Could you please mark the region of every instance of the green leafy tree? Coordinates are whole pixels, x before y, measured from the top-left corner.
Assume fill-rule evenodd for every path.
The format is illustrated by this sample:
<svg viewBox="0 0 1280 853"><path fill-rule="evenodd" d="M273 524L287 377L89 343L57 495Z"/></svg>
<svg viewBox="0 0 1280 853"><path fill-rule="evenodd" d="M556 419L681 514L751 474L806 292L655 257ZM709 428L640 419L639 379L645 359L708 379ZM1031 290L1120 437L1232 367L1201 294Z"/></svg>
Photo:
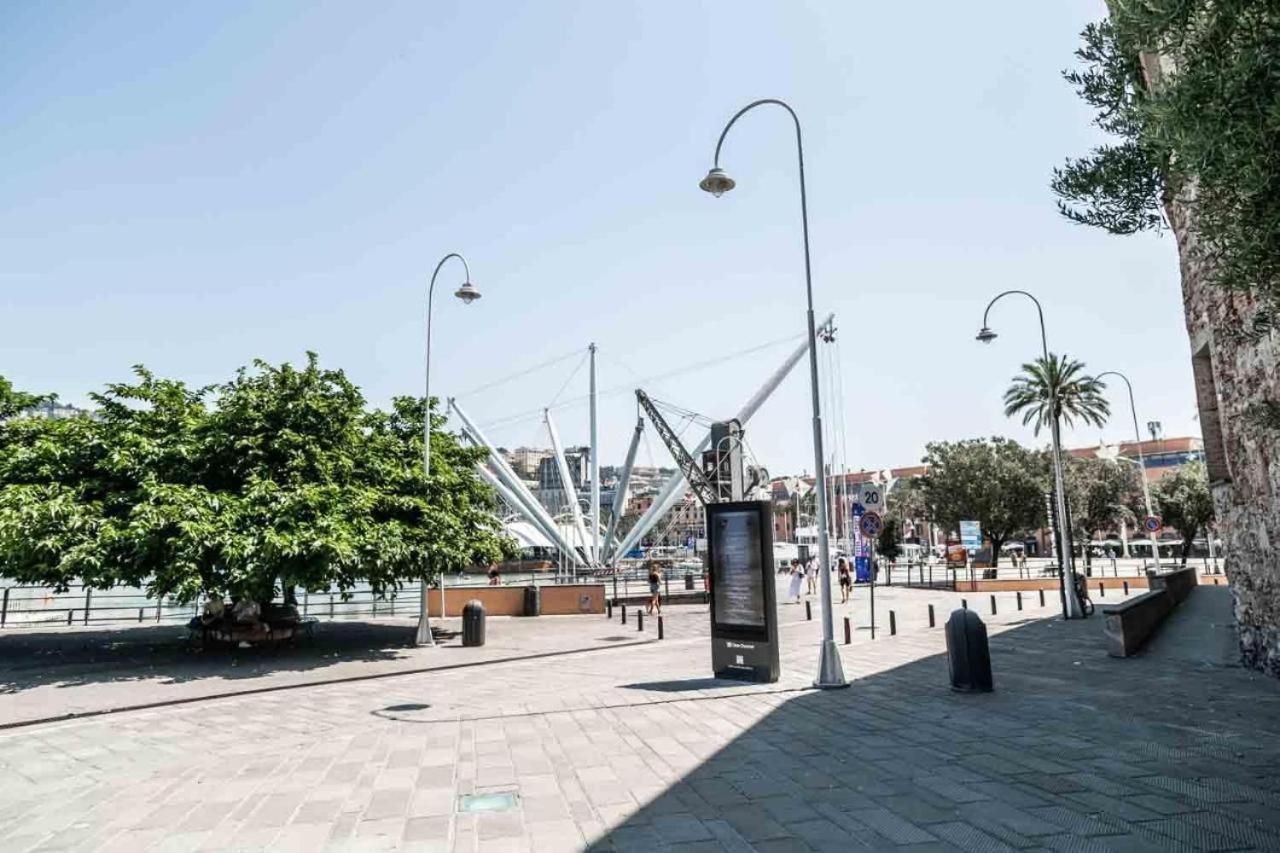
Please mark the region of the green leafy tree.
<svg viewBox="0 0 1280 853"><path fill-rule="evenodd" d="M1164 523L1175 528L1182 537L1181 563L1185 566L1194 539L1201 530L1206 530L1214 517L1214 507L1204 464L1196 462L1185 466L1157 480L1152 487L1152 498Z"/></svg>
<svg viewBox="0 0 1280 853"><path fill-rule="evenodd" d="M258 363L223 385L195 390L137 367L135 382L114 384L95 397L96 417L53 420L20 419L0 425L0 573L25 582L64 588L77 580L99 589L126 584L186 602L208 592L269 602L280 590L336 588L346 591L362 580L383 594L409 579L500 557L509 546L493 513L493 496L473 470L481 451L461 447L452 435L432 430L433 472L429 482L421 476L423 401L397 397L390 411L368 410L358 389L339 371L321 369L313 353L303 369Z"/></svg>
<svg viewBox="0 0 1280 853"><path fill-rule="evenodd" d="M1185 262L1190 252L1209 262L1211 280L1223 286L1254 292L1263 298L1258 323L1273 325L1280 292L1280 98L1280 5L1254 0L1162 0L1158 2L1109 1L1109 19L1086 27L1077 55L1083 67L1065 74L1084 100L1096 110L1095 124L1113 139L1055 171L1052 184L1062 213L1073 220L1123 235L1193 221L1197 239L1179 241Z"/></svg>
<svg viewBox="0 0 1280 853"><path fill-rule="evenodd" d="M1040 526L1044 518L1043 463L1037 454L1010 440L998 437L990 439L973 439L954 442L936 442L928 444L923 462L929 466L928 473L919 480L930 519L952 530L958 529L960 520L979 520L985 535L992 541L994 561L998 562L1001 546L1013 537Z"/></svg>
<svg viewBox="0 0 1280 853"><path fill-rule="evenodd" d="M1014 377L1004 396L1005 415L1011 417L1022 415L1022 425L1032 425L1037 436L1044 427L1051 426L1054 416L1069 427L1077 421L1098 426L1105 424L1110 412L1109 405L1102 393L1107 385L1097 379L1083 374L1084 363L1051 353L1047 362L1044 358L1022 365L1022 372Z"/></svg>
<svg viewBox="0 0 1280 853"><path fill-rule="evenodd" d="M1064 471L1074 537L1085 545L1084 551L1086 563L1091 562L1087 544L1097 532L1108 532L1118 527L1121 521L1131 525L1136 521L1132 508L1141 498L1141 487L1136 469L1126 464L1099 459L1068 458Z"/></svg>

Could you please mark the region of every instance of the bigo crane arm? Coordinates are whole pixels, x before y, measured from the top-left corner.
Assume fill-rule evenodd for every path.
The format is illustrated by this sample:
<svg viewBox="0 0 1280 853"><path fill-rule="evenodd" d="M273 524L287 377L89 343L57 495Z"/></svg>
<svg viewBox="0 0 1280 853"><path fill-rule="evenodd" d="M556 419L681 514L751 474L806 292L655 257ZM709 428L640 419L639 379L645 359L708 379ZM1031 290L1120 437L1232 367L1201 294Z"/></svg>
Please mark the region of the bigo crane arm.
<svg viewBox="0 0 1280 853"><path fill-rule="evenodd" d="M636 389L637 400L650 419L663 442L671 453L684 477L695 494L704 504L718 503L718 493L705 476L646 393L640 389Z"/></svg>

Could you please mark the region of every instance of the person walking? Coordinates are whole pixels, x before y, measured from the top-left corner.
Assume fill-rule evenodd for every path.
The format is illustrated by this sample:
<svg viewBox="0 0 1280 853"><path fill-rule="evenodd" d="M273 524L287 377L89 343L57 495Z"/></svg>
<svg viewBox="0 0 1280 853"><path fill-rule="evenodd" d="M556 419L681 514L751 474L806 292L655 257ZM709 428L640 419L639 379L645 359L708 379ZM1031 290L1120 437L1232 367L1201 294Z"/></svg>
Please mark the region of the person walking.
<svg viewBox="0 0 1280 853"><path fill-rule="evenodd" d="M812 595L816 593L816 573L815 560L811 557L804 563L804 573L806 589L806 593Z"/></svg>
<svg viewBox="0 0 1280 853"><path fill-rule="evenodd" d="M799 604L801 596L801 586L804 574L798 559L793 559L791 565L791 576L789 590L789 597L795 601L793 602Z"/></svg>
<svg viewBox="0 0 1280 853"><path fill-rule="evenodd" d="M852 577L847 559L842 555L838 560L838 565L837 570L839 583L841 590L841 603L848 603L852 586Z"/></svg>
<svg viewBox="0 0 1280 853"><path fill-rule="evenodd" d="M661 571L657 564L653 562L650 566L648 578L650 597L647 608L648 614L661 614L661 597L660 593L661 585Z"/></svg>

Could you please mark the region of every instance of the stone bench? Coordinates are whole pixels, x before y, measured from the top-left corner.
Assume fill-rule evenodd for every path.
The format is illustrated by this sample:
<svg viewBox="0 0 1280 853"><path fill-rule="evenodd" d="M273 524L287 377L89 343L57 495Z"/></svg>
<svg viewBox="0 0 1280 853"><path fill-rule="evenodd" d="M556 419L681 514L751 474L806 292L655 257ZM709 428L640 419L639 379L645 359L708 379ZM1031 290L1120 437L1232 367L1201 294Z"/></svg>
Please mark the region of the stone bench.
<svg viewBox="0 0 1280 853"><path fill-rule="evenodd" d="M1117 605L1107 605L1102 608L1108 655L1115 657L1127 657L1136 652L1156 630L1176 605L1173 598L1167 590L1157 589L1135 596Z"/></svg>
<svg viewBox="0 0 1280 853"><path fill-rule="evenodd" d="M1103 606L1104 628L1109 656L1126 657L1135 653L1157 630L1170 613L1189 596L1198 583L1194 569L1180 569L1171 572L1159 573L1148 570L1147 577L1150 590L1116 605Z"/></svg>

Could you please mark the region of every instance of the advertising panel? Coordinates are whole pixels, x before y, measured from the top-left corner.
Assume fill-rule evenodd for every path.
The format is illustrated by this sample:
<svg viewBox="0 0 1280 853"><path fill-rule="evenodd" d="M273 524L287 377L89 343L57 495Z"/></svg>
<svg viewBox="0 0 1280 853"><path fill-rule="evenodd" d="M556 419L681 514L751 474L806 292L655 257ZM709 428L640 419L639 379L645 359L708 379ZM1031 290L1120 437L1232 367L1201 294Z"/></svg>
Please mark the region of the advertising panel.
<svg viewBox="0 0 1280 853"><path fill-rule="evenodd" d="M709 504L707 508L707 535L711 606L712 664L716 677L769 682L777 681L779 674L776 615L776 592L773 565L772 512L770 501L746 501Z"/></svg>

